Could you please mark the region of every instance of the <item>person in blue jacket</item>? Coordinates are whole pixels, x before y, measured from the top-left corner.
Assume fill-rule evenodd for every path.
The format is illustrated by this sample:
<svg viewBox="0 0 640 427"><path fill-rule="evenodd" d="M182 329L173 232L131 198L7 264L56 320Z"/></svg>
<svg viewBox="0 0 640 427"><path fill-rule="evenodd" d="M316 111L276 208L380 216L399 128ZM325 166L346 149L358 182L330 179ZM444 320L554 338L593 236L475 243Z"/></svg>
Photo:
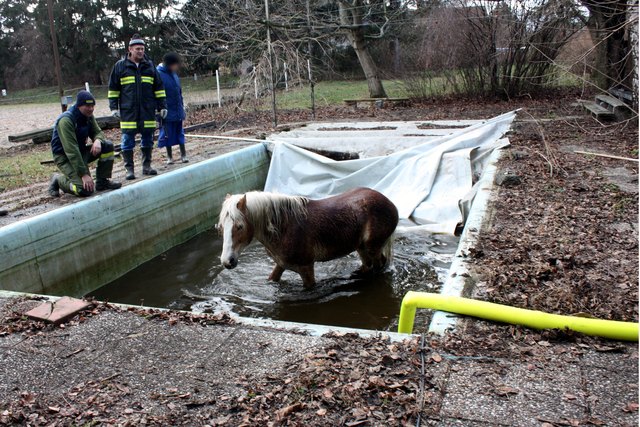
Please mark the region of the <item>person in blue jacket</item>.
<svg viewBox="0 0 640 427"><path fill-rule="evenodd" d="M180 56L174 52L169 52L164 55L162 63L157 66L157 70L164 84L166 95L166 101L168 113L165 119L162 120L161 125L158 142L158 148L165 147L167 154L167 164L173 164L173 159L172 146L179 145L182 163L188 162L185 147L185 137L183 127L183 121L186 116L184 108L181 85L180 80L177 74L181 66L182 62Z"/></svg>

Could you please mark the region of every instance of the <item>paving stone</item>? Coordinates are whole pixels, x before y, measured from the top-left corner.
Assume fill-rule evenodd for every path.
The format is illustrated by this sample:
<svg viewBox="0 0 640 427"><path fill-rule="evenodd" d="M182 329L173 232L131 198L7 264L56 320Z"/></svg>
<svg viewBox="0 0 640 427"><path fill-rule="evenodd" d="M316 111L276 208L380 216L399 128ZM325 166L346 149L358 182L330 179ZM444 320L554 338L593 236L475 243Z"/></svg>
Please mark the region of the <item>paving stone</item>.
<svg viewBox="0 0 640 427"><path fill-rule="evenodd" d="M628 403L638 403L638 369L637 364L623 364L613 362L608 368L587 365L583 365L583 374L585 386L585 390L588 394L587 399L590 403L592 416L610 425L623 426L638 426L638 410L625 412L625 408Z"/></svg>
<svg viewBox="0 0 640 427"><path fill-rule="evenodd" d="M603 175L607 178L608 182L614 184L622 191L629 193L633 193L637 194L639 190L638 185L638 174L633 170L623 167L616 168L604 168Z"/></svg>
<svg viewBox="0 0 640 427"><path fill-rule="evenodd" d="M276 366L286 365L287 361L297 358L329 341L323 338L255 328L235 328L234 332L223 344L212 358L212 362L219 369L223 369L232 372L243 372L250 366L261 374L267 374Z"/></svg>
<svg viewBox="0 0 640 427"><path fill-rule="evenodd" d="M557 421L562 420L581 419L587 416L587 402L582 387L581 372L579 364L548 364L541 368L530 369L528 364L514 364L509 371L507 378L507 383L516 383L521 391L517 398L519 404L518 421L525 424L530 420L537 420L541 419Z"/></svg>
<svg viewBox="0 0 640 427"><path fill-rule="evenodd" d="M24 314L31 319L54 323L59 323L72 316L78 312L87 308L91 304L86 301L69 297L63 297L54 302L50 301L45 302Z"/></svg>
<svg viewBox="0 0 640 427"><path fill-rule="evenodd" d="M450 418L476 420L486 423L492 423L496 424L503 423L510 424L513 418L509 403L510 398L498 396L494 391L494 384L504 383L504 373L508 368L500 362L490 363L482 363L474 361L458 361L454 363L457 369L451 371L441 409L440 416Z"/></svg>
<svg viewBox="0 0 640 427"><path fill-rule="evenodd" d="M451 373L440 416L500 425L527 426L542 424L541 419L560 422L567 420L580 420L587 416L585 397L582 392L580 370L577 365L548 365L541 369L529 370L528 365L517 361L500 361L493 363L480 363L472 361L458 361L458 370Z"/></svg>
<svg viewBox="0 0 640 427"><path fill-rule="evenodd" d="M637 373L639 359L638 358L638 347L636 343L623 343L621 344L616 344L615 347L622 347L626 349L625 353L615 352L605 352L589 351L582 355L582 364L585 365L608 369L633 371Z"/></svg>
<svg viewBox="0 0 640 427"><path fill-rule="evenodd" d="M487 422L465 419L446 418L438 421L434 421L426 425L440 427L487 427ZM507 426L510 424L503 424L495 423L491 425L498 426Z"/></svg>

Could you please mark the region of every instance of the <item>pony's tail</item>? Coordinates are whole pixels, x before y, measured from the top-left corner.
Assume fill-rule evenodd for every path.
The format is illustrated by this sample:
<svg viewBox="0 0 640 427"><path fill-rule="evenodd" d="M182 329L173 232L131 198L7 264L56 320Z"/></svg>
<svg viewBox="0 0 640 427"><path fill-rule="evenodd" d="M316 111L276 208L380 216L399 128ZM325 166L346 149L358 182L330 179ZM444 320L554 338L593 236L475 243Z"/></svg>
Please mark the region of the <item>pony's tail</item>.
<svg viewBox="0 0 640 427"><path fill-rule="evenodd" d="M395 232L389 236L389 237L386 241L382 249L382 253L385 259L385 262L383 268L385 269L389 268L392 264L393 260L393 245L395 238Z"/></svg>

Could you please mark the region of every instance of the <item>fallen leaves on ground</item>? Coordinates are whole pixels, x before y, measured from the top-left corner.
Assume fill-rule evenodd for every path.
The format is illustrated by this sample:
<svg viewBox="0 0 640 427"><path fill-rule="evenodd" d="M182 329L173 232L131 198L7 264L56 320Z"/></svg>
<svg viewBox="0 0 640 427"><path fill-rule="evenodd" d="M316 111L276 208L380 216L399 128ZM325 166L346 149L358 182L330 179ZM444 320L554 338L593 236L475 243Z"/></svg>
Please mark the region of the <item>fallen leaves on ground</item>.
<svg viewBox="0 0 640 427"><path fill-rule="evenodd" d="M577 144L587 150L625 156L637 150L638 132L637 123L603 126L588 116L581 118L535 123L515 123L515 131L510 135L511 151L519 155L506 154L500 162L500 170L507 170L519 176L523 183L510 188L500 187L498 196L493 203L492 227L480 235L474 253L475 267L481 278L476 294L478 298L508 305L554 313L569 314L625 321L638 321L638 194L625 191L607 179L606 168L627 168L630 180L637 179L638 164L581 155L573 152ZM548 159L554 159L554 172L552 176ZM538 345L549 345L543 341Z"/></svg>

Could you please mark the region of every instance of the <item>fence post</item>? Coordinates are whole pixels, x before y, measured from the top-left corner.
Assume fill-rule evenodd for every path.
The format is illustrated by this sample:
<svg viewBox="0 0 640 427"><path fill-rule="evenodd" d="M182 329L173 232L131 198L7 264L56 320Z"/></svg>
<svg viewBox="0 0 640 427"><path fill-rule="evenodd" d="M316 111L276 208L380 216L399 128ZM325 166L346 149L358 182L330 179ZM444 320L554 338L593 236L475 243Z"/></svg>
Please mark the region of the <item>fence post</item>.
<svg viewBox="0 0 640 427"><path fill-rule="evenodd" d="M254 83L255 99L258 99L258 87L257 76L257 72L254 76Z"/></svg>
<svg viewBox="0 0 640 427"><path fill-rule="evenodd" d="M312 118L314 121L316 116L315 107L315 93L314 86L315 86L314 82L312 78L312 73L311 68L310 61L311 60L307 59L308 74L308 78L310 83L311 96Z"/></svg>
<svg viewBox="0 0 640 427"><path fill-rule="evenodd" d="M221 101L220 86L219 76L219 72L216 68L216 76L217 94L218 106L220 109L221 105Z"/></svg>
<svg viewBox="0 0 640 427"><path fill-rule="evenodd" d="M90 87L88 82L85 82L85 90L89 92L90 92Z"/></svg>
<svg viewBox="0 0 640 427"><path fill-rule="evenodd" d="M284 62L284 73L285 85L285 89L287 92L289 88L288 83L288 77L287 64L288 63Z"/></svg>

